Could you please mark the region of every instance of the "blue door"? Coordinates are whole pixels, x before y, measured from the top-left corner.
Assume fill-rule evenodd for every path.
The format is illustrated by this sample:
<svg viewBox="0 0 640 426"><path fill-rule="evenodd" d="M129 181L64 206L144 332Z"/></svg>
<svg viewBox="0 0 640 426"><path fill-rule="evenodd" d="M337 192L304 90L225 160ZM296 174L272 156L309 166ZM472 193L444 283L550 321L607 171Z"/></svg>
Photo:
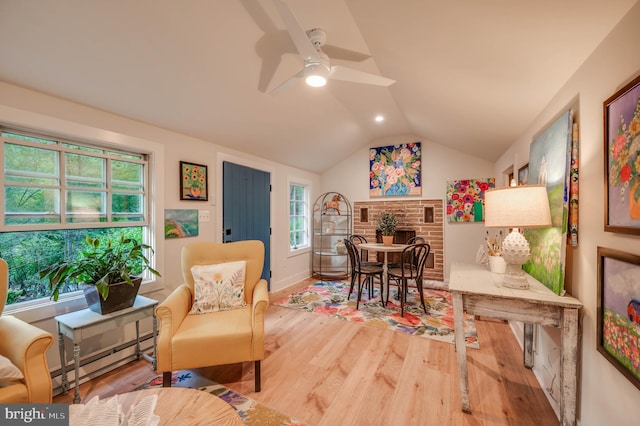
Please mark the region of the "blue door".
<svg viewBox="0 0 640 426"><path fill-rule="evenodd" d="M265 261L262 276L270 284L270 236L271 232L270 221L270 173L224 161L223 166L223 192L222 197L223 201L223 242L230 242L244 240L259 240L263 242L265 247Z"/></svg>

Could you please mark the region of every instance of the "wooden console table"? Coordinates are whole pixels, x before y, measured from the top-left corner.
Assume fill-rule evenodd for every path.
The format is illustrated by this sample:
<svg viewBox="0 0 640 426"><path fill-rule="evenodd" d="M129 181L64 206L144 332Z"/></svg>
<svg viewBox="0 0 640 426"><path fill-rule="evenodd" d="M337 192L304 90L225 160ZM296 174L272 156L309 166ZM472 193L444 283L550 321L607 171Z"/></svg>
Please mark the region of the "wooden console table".
<svg viewBox="0 0 640 426"><path fill-rule="evenodd" d="M80 403L79 388L80 343L85 339L122 327L126 324L136 321L136 355L138 359L142 357L151 362L155 370L156 366L155 353L156 348L157 322L154 311L159 301L142 296L137 296L132 307L121 310L105 315L101 315L87 308L87 309L56 316L61 366L61 385L63 393L69 390L64 340L65 335L73 342L74 347L73 352L74 358L75 386L73 403ZM139 332L139 320L149 317L153 317L153 358L140 351Z"/></svg>
<svg viewBox="0 0 640 426"><path fill-rule="evenodd" d="M512 289L500 286L502 275L492 273L482 266L473 264L453 263L451 269L449 288L452 296L455 330L455 342L459 371L462 405L462 411L470 413L469 391L463 313L492 317L507 320L519 321L525 323L524 341L524 365L529 368L533 367L533 323L561 328L560 413L560 422L564 425L576 425L576 400L578 333L578 313L583 304L571 296L558 296L534 278L527 275L530 286L527 290Z"/></svg>

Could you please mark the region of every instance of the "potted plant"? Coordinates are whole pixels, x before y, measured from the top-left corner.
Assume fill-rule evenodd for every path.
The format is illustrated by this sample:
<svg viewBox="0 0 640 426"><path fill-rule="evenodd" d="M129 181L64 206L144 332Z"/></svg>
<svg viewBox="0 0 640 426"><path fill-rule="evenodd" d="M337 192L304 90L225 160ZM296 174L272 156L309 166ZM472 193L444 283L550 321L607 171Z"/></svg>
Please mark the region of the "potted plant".
<svg viewBox="0 0 640 426"><path fill-rule="evenodd" d="M148 269L154 275L161 276L156 270L150 267L148 259L145 255L144 250L148 249L153 252L152 248L122 234L118 240L108 240L102 243L99 238L86 237L87 248L81 251L80 256L75 259L58 262L46 268L40 272L40 278L48 278L52 301L57 301L62 288L68 280L82 284L84 294L90 309L101 314L109 313L132 306L143 278L134 276L134 268L143 268L137 272L141 273Z"/></svg>
<svg viewBox="0 0 640 426"><path fill-rule="evenodd" d="M393 241L393 237L399 225L399 221L396 214L392 212L382 212L378 219L377 224L377 229L381 232L384 245L392 245Z"/></svg>

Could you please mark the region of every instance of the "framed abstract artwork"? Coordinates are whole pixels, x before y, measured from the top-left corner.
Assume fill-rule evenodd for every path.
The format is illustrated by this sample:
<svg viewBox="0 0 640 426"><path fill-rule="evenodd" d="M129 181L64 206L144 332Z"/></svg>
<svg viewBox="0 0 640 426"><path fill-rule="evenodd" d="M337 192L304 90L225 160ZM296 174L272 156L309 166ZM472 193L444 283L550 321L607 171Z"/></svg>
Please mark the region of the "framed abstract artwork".
<svg viewBox="0 0 640 426"><path fill-rule="evenodd" d="M180 200L208 201L208 178L207 167L208 166L189 162L180 161Z"/></svg>
<svg viewBox="0 0 640 426"><path fill-rule="evenodd" d="M640 390L640 256L598 246L597 252L598 260L597 336L597 350Z"/></svg>
<svg viewBox="0 0 640 426"><path fill-rule="evenodd" d="M484 222L484 195L487 190L495 187L495 178L486 178L484 179L471 179L447 181L447 196L446 215L449 222Z"/></svg>
<svg viewBox="0 0 640 426"><path fill-rule="evenodd" d="M631 82L625 86L604 102L604 141L605 163L605 231L640 235L640 75Z"/></svg>
<svg viewBox="0 0 640 426"><path fill-rule="evenodd" d="M370 197L405 196L421 196L421 142L411 142L410 143L395 145L371 148L369 152L370 158L369 185Z"/></svg>

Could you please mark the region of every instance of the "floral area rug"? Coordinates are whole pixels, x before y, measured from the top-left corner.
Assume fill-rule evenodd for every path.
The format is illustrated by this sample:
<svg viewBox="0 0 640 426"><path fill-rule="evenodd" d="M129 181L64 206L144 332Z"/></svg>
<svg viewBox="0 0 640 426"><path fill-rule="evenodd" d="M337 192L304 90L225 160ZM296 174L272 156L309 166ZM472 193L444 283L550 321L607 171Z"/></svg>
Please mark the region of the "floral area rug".
<svg viewBox="0 0 640 426"><path fill-rule="evenodd" d="M295 426L303 426L305 424L291 417L232 390L223 385L214 382L209 379L200 376L189 370L182 370L172 373L172 386L178 387L191 388L210 393L222 399L233 407L238 413L245 425L256 426L279 426L288 425ZM162 375L135 389L138 390L158 387L162 387Z"/></svg>
<svg viewBox="0 0 640 426"><path fill-rule="evenodd" d="M424 313L420 300L418 290L410 288L403 318L400 313L400 304L392 286L387 307L383 307L376 293L370 301L364 288L359 309L355 309L357 296L355 291L348 300L349 282L318 282L300 291L273 303L275 305L307 311L371 326L454 344L454 322L451 295L448 291L429 288L424 288L424 298L428 314ZM479 348L477 334L473 316L465 314L464 324L465 338L468 347Z"/></svg>

